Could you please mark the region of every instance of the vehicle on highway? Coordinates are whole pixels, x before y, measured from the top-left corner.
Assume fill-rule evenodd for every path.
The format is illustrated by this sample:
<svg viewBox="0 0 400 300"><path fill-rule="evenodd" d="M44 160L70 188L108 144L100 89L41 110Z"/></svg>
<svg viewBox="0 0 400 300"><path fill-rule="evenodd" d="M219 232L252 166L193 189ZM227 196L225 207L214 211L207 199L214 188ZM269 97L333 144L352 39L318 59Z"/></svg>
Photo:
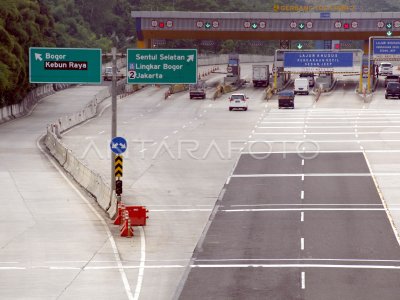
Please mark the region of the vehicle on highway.
<svg viewBox="0 0 400 300"><path fill-rule="evenodd" d="M378 69L378 74L381 75L392 75L393 73L393 65L389 62L381 62Z"/></svg>
<svg viewBox="0 0 400 300"><path fill-rule="evenodd" d="M386 88L385 95L385 99L387 99L390 97L398 97L400 100L400 83L398 82L389 82Z"/></svg>
<svg viewBox="0 0 400 300"><path fill-rule="evenodd" d="M199 81L195 84L193 84L189 85L189 93L190 99L197 98L205 99L206 97L206 84L204 80L197 80Z"/></svg>
<svg viewBox="0 0 400 300"><path fill-rule="evenodd" d="M294 91L290 90L283 90L278 93L278 107L279 109L284 108L289 108L294 109L294 100L295 96Z"/></svg>
<svg viewBox="0 0 400 300"><path fill-rule="evenodd" d="M296 78L294 82L294 94L304 94L308 95L309 93L309 82L308 78Z"/></svg>
<svg viewBox="0 0 400 300"><path fill-rule="evenodd" d="M249 98L243 93L233 93L229 98L229 110L239 109L244 110L246 111L248 108L248 103L247 103Z"/></svg>
<svg viewBox="0 0 400 300"><path fill-rule="evenodd" d="M309 85L310 87L314 87L315 83L315 81L314 74L312 73L302 73L298 75L300 76L298 77L303 78L307 78L309 81Z"/></svg>
<svg viewBox="0 0 400 300"><path fill-rule="evenodd" d="M106 81L111 81L112 79L112 67L106 67L103 74L103 80ZM124 76L121 71L117 68L116 73L116 79L119 80L123 78L124 78Z"/></svg>
<svg viewBox="0 0 400 300"><path fill-rule="evenodd" d="M252 66L253 74L252 79L254 87L263 86L268 86L269 84L269 79L270 75L269 70L269 65L254 65Z"/></svg>
<svg viewBox="0 0 400 300"><path fill-rule="evenodd" d="M384 84L385 88L386 88L388 83L391 82L400 82L400 76L398 75L387 75L385 79Z"/></svg>

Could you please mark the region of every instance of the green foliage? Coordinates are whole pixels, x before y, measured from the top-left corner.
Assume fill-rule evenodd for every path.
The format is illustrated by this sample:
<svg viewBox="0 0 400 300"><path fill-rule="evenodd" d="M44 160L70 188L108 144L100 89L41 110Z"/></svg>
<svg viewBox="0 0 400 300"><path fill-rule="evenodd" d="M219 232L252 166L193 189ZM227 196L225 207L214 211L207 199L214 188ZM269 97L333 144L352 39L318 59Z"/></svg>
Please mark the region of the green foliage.
<svg viewBox="0 0 400 300"><path fill-rule="evenodd" d="M399 11L399 0L383 0L379 1L365 0L301 0L297 1L281 0L204 0L200 1L186 0L0 0L0 105L16 103L21 100L32 87L28 81L28 55L29 47L59 47L100 48L105 52L109 52L114 44L122 52L128 47L134 47L135 21L129 14L134 10L146 10L161 11L165 10L188 11L247 11L251 12L272 11L274 4L321 5L343 4L356 6L357 11ZM166 42L165 48L197 48L200 53L238 53L273 54L277 46L277 41L266 41L254 47L251 41L221 40L214 41L212 45L206 45L200 41L194 40L172 40Z"/></svg>

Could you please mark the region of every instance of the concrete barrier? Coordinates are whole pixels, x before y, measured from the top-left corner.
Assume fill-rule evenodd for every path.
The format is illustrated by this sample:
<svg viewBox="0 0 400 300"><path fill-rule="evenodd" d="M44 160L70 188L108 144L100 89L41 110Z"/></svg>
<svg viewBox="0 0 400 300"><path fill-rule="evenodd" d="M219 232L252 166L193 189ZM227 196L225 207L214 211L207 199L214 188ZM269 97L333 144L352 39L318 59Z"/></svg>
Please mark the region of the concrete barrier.
<svg viewBox="0 0 400 300"><path fill-rule="evenodd" d="M19 103L4 107L0 109L0 124L22 116L29 114L40 100L45 97L54 93L56 93L54 89L53 84L45 84L29 92L27 96ZM63 88L60 85L59 89Z"/></svg>
<svg viewBox="0 0 400 300"><path fill-rule="evenodd" d="M272 98L273 94L273 90L269 85L265 90L265 94L264 99L266 100L270 100Z"/></svg>
<svg viewBox="0 0 400 300"><path fill-rule="evenodd" d="M175 85L171 85L171 86L169 90L170 90L170 94L172 94L180 92L187 90L188 90L188 85L186 84L173 84Z"/></svg>

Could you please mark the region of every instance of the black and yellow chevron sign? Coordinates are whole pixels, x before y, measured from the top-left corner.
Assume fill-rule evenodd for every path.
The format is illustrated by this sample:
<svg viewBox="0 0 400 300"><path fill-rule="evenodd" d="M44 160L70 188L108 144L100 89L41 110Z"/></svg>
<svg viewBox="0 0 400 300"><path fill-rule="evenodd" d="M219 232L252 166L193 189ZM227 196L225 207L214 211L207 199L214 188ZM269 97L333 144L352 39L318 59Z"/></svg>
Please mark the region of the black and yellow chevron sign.
<svg viewBox="0 0 400 300"><path fill-rule="evenodd" d="M122 155L117 155L115 158L115 177L117 177L119 178L123 176L123 159Z"/></svg>

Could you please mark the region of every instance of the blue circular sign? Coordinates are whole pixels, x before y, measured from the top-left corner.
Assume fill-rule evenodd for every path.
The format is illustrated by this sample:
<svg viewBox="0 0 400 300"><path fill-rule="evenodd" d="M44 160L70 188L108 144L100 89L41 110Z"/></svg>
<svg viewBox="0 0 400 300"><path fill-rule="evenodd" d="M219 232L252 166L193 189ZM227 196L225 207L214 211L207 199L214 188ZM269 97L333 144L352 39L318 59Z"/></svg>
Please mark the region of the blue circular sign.
<svg viewBox="0 0 400 300"><path fill-rule="evenodd" d="M127 148L127 142L124 138L120 137L117 137L113 138L110 144L111 151L115 153L116 154L121 154L125 152Z"/></svg>

